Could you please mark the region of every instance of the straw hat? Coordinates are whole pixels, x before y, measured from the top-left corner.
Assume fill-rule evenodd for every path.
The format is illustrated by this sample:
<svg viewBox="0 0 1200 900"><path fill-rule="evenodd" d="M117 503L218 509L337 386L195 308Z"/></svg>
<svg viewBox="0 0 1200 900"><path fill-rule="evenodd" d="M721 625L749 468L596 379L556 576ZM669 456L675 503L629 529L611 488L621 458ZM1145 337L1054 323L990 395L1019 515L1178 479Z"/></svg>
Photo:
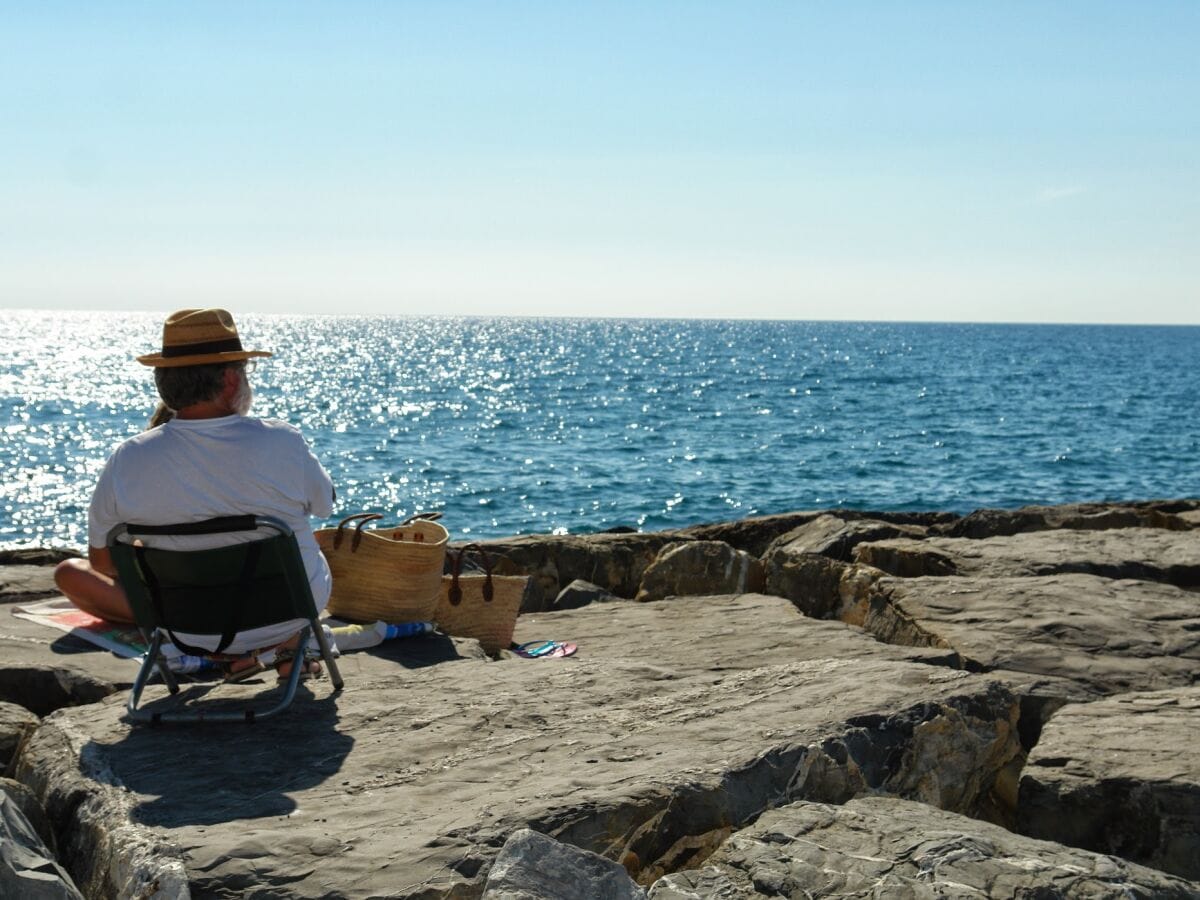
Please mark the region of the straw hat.
<svg viewBox="0 0 1200 900"><path fill-rule="evenodd" d="M145 365L155 367L176 367L240 361L256 357L270 357L270 352L258 350L244 350L231 314L224 309L186 309L172 313L163 324L162 352L139 356L136 360Z"/></svg>

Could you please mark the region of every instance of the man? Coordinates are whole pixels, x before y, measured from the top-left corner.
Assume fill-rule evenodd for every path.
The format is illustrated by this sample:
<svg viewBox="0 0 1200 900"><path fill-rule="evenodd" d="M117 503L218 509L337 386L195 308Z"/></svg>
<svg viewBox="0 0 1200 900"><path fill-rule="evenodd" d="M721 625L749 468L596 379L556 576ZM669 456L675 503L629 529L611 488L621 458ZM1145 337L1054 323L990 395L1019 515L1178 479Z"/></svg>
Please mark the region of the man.
<svg viewBox="0 0 1200 900"><path fill-rule="evenodd" d="M247 360L273 355L262 350L244 350L231 315L222 309L187 309L171 314L163 327L162 352L137 357L140 363L154 368L156 386L165 406L175 413L169 421L120 443L102 471L89 508L88 560L67 560L54 571L57 586L77 607L103 619L127 624L135 621L105 543L108 531L119 523L176 524L236 514L274 515L294 530L318 610L325 608L331 589L331 575L313 535L308 516L329 517L334 492L330 478L312 453L298 430L284 422L247 417L252 396L246 373ZM225 652L236 655L291 644L304 622L300 621L240 632ZM147 546L200 548L252 538L253 534L204 537L146 537ZM215 648L216 638L180 635L184 642Z"/></svg>

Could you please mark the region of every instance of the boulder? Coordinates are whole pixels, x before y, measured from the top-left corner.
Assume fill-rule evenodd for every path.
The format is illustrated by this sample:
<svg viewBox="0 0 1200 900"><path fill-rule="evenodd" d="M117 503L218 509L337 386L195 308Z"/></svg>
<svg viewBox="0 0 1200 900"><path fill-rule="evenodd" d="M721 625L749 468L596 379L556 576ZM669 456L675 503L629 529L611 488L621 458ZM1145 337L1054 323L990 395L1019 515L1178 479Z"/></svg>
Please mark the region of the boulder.
<svg viewBox="0 0 1200 900"><path fill-rule="evenodd" d="M515 572L531 575L530 605L522 608L522 612L540 612L573 580L582 579L597 585L621 597L632 598L636 592L643 573L664 546L680 539L672 532L656 533L605 533L589 535L530 535L500 540L478 542L489 553L512 562Z"/></svg>
<svg viewBox="0 0 1200 900"><path fill-rule="evenodd" d="M1187 530L1193 526L1187 517L1190 507L1188 501L1151 501L1137 504L1071 504L1056 506L1031 506L1013 510L997 509L979 509L953 522L935 525L932 530L945 536L981 539L1058 528L1089 530L1141 527L1174 530Z"/></svg>
<svg viewBox="0 0 1200 900"><path fill-rule="evenodd" d="M924 535L924 526L896 524L867 519L847 521L826 514L785 534L772 543L763 558L765 591L789 599L806 615L821 618L839 618L854 624L861 624L861 616L857 621L848 614L847 594L854 590L843 585L843 579L856 579L855 567L848 564L854 547L862 543L904 536L918 538Z"/></svg>
<svg viewBox="0 0 1200 900"><path fill-rule="evenodd" d="M33 729L40 721L39 717L23 706L0 700L0 772L6 771L23 737Z"/></svg>
<svg viewBox="0 0 1200 900"><path fill-rule="evenodd" d="M478 896L502 844L522 826L620 863L644 886L670 871L698 863L730 834L772 806L800 799L843 801L863 792L895 794L979 815L1008 802L1001 775L1025 758L1017 736L1019 682L930 665L937 652L885 645L842 623L805 619L783 598L749 594L648 604L597 604L563 613L535 613L519 618L515 640L572 639L581 649L564 659L448 659L419 666L409 656L434 638L391 642L341 658L346 690L333 697L322 682L303 686L289 713L248 727L132 728L121 721L121 698L60 710L45 720L23 748L15 771L48 809L76 881L90 896L125 896L148 884L182 878L197 897L256 892L281 898L324 896L333 888L352 896ZM239 698L264 686L252 683L186 686L182 697ZM162 686L150 684L146 703L167 703Z"/></svg>
<svg viewBox="0 0 1200 900"><path fill-rule="evenodd" d="M21 900L84 900L65 870L59 864L19 806L6 790L0 790L0 897L17 898Z"/></svg>
<svg viewBox="0 0 1200 900"><path fill-rule="evenodd" d="M580 608L593 603L610 602L621 599L603 588L581 579L576 579L560 592L551 607L550 611L561 611Z"/></svg>
<svg viewBox="0 0 1200 900"><path fill-rule="evenodd" d="M790 555L803 554L818 555L845 562L851 561L853 548L862 543L902 537L921 539L928 531L924 526L897 524L869 519L845 520L833 515L823 515L782 535L770 544L763 556L768 559L782 550L787 550Z"/></svg>
<svg viewBox="0 0 1200 900"><path fill-rule="evenodd" d="M797 512L750 518L733 522L711 524L687 527L675 532L679 539L721 541L757 557L763 557L771 544L790 532L820 518L829 517L844 522L850 522L862 519L894 525L918 527L923 530L935 526L946 526L958 519L956 514L941 512L892 512L837 509L833 510Z"/></svg>
<svg viewBox="0 0 1200 900"><path fill-rule="evenodd" d="M644 573L636 598L640 602L654 601L674 596L702 596L761 591L763 587L763 568L759 560L722 542L712 541L692 541L667 545Z"/></svg>
<svg viewBox="0 0 1200 900"><path fill-rule="evenodd" d="M489 873L482 900L578 900L583 897L598 900L645 900L645 891L632 880L621 865L596 854L565 844L526 828L515 831L504 844Z"/></svg>
<svg viewBox="0 0 1200 900"><path fill-rule="evenodd" d="M1200 541L1194 532L1144 528L1128 528L1116 530L1092 531L1059 529L978 540L963 538L932 537L925 540L894 539L862 544L854 549L855 560L900 577L912 577L953 575L991 577L1053 575L1063 573L1082 573L1117 579L1135 579L1165 582L1183 587L1200 586Z"/></svg>
<svg viewBox="0 0 1200 900"><path fill-rule="evenodd" d="M1200 882L1200 744L1196 741L1200 719L1200 685L1169 690L1128 693L1091 703L1066 705L1046 724L1021 779L1017 824L1022 833L1102 853L1111 854Z"/></svg>
<svg viewBox="0 0 1200 900"><path fill-rule="evenodd" d="M939 647L954 651L962 666L974 670L1011 670L1039 676L1050 676L1076 686L1075 698L1193 684L1200 662L1200 606L1194 593L1167 584L1102 578L1092 575L1071 574L1028 578L867 578L857 582L859 603L846 605L854 619L865 608L864 627L882 641L915 646Z"/></svg>
<svg viewBox="0 0 1200 900"><path fill-rule="evenodd" d="M704 869L675 873L652 886L650 900L748 900L767 897L916 898L1071 897L1122 900L1131 897L1195 900L1200 885L1119 859L1016 834L999 827L917 803L892 798L864 797L839 806L800 802L767 812L752 826L736 834L711 856Z"/></svg>
<svg viewBox="0 0 1200 900"><path fill-rule="evenodd" d="M11 801L16 805L36 832L39 838L52 854L56 851L57 844L52 825L45 811L30 788L18 781L5 777L0 777L0 793L6 794Z"/></svg>

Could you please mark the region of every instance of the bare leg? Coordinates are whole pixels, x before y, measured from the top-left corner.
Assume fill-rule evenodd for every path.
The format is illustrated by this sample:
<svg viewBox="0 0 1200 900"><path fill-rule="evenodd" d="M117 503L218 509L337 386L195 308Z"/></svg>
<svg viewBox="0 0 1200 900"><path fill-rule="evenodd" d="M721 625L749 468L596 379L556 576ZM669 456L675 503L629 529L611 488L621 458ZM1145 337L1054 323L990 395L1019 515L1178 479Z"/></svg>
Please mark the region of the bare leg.
<svg viewBox="0 0 1200 900"><path fill-rule="evenodd" d="M57 587L76 607L106 621L123 624L135 624L133 613L121 587L114 579L94 569L85 559L69 559L59 564L55 569L54 578Z"/></svg>

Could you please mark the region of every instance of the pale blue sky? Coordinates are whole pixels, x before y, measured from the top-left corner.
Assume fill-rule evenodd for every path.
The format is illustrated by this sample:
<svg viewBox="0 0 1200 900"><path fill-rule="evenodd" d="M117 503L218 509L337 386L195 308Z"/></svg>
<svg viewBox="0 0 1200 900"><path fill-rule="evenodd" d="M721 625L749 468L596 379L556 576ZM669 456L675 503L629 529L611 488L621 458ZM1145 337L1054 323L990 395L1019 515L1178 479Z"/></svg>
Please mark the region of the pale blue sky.
<svg viewBox="0 0 1200 900"><path fill-rule="evenodd" d="M156 310L218 304L239 311L1197 323L1200 315L1200 2L1174 3L385 3L5 4L0 22L0 306Z"/></svg>

